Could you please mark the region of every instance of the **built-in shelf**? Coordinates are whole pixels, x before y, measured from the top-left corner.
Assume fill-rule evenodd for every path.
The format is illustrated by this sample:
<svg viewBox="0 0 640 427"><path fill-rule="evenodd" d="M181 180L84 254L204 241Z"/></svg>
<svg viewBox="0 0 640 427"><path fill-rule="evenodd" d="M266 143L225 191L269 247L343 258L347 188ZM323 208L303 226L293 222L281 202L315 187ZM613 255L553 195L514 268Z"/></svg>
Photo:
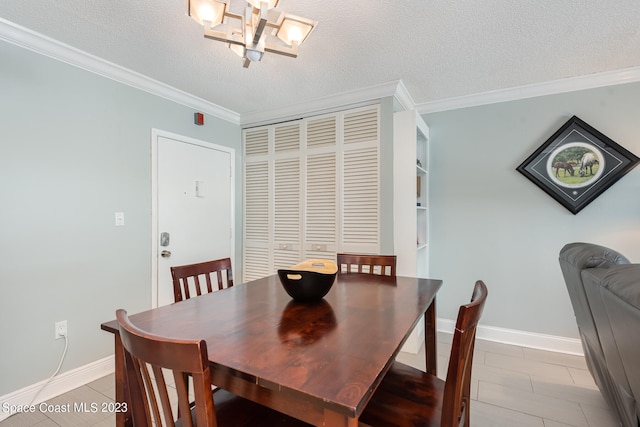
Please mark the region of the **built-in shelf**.
<svg viewBox="0 0 640 427"><path fill-rule="evenodd" d="M429 277L429 184L429 129L416 111L404 111L394 113L394 148L393 152L394 202L394 250L397 257L397 274L403 276ZM420 322L403 347L403 351L417 353L424 341L424 323Z"/></svg>
<svg viewBox="0 0 640 427"><path fill-rule="evenodd" d="M397 257L397 270L399 275L416 275L420 277L428 277L429 245L429 129L417 112L412 110L394 113L394 244ZM415 164L416 168L412 169L409 164Z"/></svg>

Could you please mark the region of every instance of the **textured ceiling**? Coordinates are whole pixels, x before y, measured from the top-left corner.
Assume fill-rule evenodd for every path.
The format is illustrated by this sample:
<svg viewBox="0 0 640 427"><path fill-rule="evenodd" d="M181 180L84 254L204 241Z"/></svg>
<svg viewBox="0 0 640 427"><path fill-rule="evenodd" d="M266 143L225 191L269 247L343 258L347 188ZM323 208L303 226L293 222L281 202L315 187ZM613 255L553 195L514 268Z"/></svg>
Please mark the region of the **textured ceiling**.
<svg viewBox="0 0 640 427"><path fill-rule="evenodd" d="M280 108L401 79L417 104L571 77L640 66L640 0L380 0L364 2L352 0L281 0L278 9L319 21L318 27L301 47L298 59L266 53L262 61L244 69L241 60L222 43L204 39L201 27L185 15L183 0L0 0L0 17L238 113L245 114Z"/></svg>

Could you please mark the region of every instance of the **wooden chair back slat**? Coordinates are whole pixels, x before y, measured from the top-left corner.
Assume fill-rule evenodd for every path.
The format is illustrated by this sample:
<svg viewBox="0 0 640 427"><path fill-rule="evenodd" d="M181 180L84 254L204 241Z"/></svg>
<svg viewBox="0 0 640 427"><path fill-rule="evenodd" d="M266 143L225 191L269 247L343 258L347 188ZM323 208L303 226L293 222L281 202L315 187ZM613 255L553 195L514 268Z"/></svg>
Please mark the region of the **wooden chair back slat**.
<svg viewBox="0 0 640 427"><path fill-rule="evenodd" d="M462 305L459 309L452 345L446 380L440 378L396 361L392 365L360 417L361 425L376 427L470 427L470 387L474 347L477 325L482 313L488 293L486 286L482 281L476 281L470 304Z"/></svg>
<svg viewBox="0 0 640 427"><path fill-rule="evenodd" d="M153 335L139 329L131 323L125 310L118 310L116 314L119 326L120 335L126 355L125 360L128 384L130 389L132 418L135 426L166 426L171 427L175 426L175 417L173 413L163 369L172 371L177 393L180 418L183 426L194 426L185 375L190 375L193 379L193 387L196 406L202 405L195 412L198 426L217 426L212 394L207 348L205 340L176 340Z"/></svg>
<svg viewBox="0 0 640 427"><path fill-rule="evenodd" d="M442 426L469 426L470 384L477 326L482 314L488 293L486 286L482 281L477 281L474 287L471 302L459 308L449 361L443 400Z"/></svg>
<svg viewBox="0 0 640 427"><path fill-rule="evenodd" d="M116 314L120 336L125 354L125 379L130 398L128 407L134 427L174 427L178 424L182 427L202 426L209 427L311 427L311 425L274 410L221 389L212 392L211 375L206 342L202 340L189 340L161 337L142 330L131 323L125 310L118 310ZM177 396L177 410L174 414L171 397ZM175 392L164 375L172 375ZM193 379L193 397L189 393L189 378ZM214 404L214 400L218 403L218 408Z"/></svg>
<svg viewBox="0 0 640 427"><path fill-rule="evenodd" d="M385 275L393 277L396 276L396 255L370 255L348 254L337 254L338 274L372 274Z"/></svg>
<svg viewBox="0 0 640 427"><path fill-rule="evenodd" d="M205 293L213 292L213 288L214 279L218 290L233 286L233 277L230 257L216 260L193 264L171 267L171 271L174 290L174 301L177 302L191 298L193 288L195 295L199 296ZM211 278L215 275L215 279Z"/></svg>

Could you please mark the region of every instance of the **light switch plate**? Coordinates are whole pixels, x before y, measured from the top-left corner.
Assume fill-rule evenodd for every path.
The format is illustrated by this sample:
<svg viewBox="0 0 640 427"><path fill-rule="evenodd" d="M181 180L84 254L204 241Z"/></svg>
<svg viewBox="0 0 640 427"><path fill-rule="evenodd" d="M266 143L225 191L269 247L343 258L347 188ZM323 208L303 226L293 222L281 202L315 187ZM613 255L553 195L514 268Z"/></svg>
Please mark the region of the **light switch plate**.
<svg viewBox="0 0 640 427"><path fill-rule="evenodd" d="M116 212L115 215L115 225L118 226L124 226L125 222L124 221L124 212Z"/></svg>

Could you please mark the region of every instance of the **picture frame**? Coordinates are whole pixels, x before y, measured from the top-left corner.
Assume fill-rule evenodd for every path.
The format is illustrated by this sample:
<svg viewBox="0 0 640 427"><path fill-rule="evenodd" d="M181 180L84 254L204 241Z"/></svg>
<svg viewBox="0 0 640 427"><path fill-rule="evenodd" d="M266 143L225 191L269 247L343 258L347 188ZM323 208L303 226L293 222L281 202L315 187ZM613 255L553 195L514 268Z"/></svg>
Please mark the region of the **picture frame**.
<svg viewBox="0 0 640 427"><path fill-rule="evenodd" d="M636 156L576 116L573 116L525 160L515 169L522 174L575 215L636 166L640 159Z"/></svg>

